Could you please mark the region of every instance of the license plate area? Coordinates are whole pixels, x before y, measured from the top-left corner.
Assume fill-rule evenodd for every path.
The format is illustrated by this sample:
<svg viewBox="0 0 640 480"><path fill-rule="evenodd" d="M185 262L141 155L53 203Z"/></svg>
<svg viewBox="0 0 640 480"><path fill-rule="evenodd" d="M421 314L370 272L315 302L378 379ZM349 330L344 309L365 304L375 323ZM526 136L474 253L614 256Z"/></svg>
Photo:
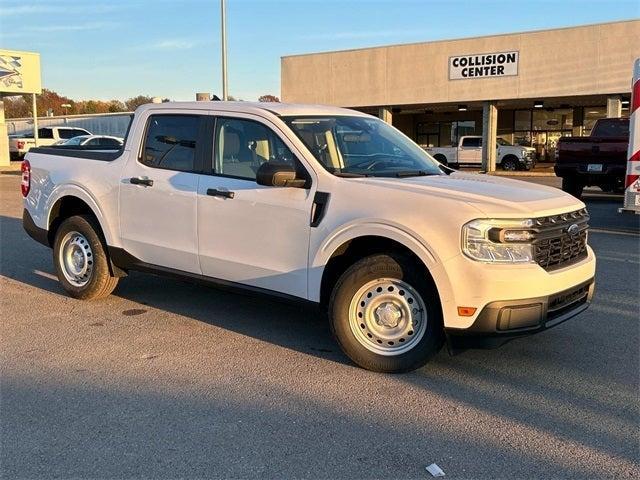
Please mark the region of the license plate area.
<svg viewBox="0 0 640 480"><path fill-rule="evenodd" d="M588 164L587 169L588 172L593 173L599 173L603 171L603 165L601 164Z"/></svg>

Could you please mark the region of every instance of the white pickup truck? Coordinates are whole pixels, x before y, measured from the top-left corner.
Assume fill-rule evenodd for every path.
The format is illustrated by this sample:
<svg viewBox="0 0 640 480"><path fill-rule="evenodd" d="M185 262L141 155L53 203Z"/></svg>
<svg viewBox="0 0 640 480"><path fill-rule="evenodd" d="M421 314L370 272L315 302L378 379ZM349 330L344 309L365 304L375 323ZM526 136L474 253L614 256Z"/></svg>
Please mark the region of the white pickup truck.
<svg viewBox="0 0 640 480"><path fill-rule="evenodd" d="M461 136L457 146L445 147L426 147L425 150L441 163L452 167L469 166L482 166L482 136ZM526 147L517 145L513 145L498 137L496 147L497 151L496 160L496 165L507 171L524 170L529 170L534 166L535 160L535 149L531 147Z"/></svg>
<svg viewBox="0 0 640 480"><path fill-rule="evenodd" d="M56 144L62 140L67 140L82 135L92 135L87 130L75 127L43 127L38 129L38 146L48 146ZM24 135L11 135L9 138L9 147L10 157L15 160L23 158L28 151L35 146L35 140L33 134L26 134Z"/></svg>
<svg viewBox="0 0 640 480"><path fill-rule="evenodd" d="M495 344L547 329L588 308L594 288L595 257L587 242L588 215L582 202L558 189L479 174L460 173L441 165L396 129L369 115L341 108L268 103L196 102L146 105L138 108L122 149L96 152L82 147L33 148L22 165L23 227L36 240L52 248L56 273L64 289L75 298L88 299L108 296L129 270L155 272L309 302L326 307L332 331L342 349L356 364L375 371L400 372L423 366L447 341L450 349Z"/></svg>

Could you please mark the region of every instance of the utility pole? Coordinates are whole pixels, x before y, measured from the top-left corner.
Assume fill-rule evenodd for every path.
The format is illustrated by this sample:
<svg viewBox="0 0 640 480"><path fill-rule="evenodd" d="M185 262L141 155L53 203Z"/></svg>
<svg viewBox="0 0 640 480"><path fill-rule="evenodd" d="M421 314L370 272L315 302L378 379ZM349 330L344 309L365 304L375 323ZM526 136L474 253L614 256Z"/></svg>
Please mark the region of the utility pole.
<svg viewBox="0 0 640 480"><path fill-rule="evenodd" d="M226 21L225 4L225 0L221 0L221 36L222 58L222 96L223 101L227 101L228 97L227 76L227 57L226 34Z"/></svg>

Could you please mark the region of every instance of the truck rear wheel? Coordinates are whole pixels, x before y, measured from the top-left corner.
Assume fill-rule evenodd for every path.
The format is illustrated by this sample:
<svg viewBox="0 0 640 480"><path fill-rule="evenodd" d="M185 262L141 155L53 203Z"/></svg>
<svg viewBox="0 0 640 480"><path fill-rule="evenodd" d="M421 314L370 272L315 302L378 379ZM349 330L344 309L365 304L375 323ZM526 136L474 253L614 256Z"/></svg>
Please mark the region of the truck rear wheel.
<svg viewBox="0 0 640 480"><path fill-rule="evenodd" d="M440 154L436 154L435 156L434 154L434 159L446 166L448 166L448 161L446 157L444 155Z"/></svg>
<svg viewBox="0 0 640 480"><path fill-rule="evenodd" d="M118 277L111 277L105 244L101 239L99 226L93 216L80 215L70 217L62 222L56 232L53 253L54 263L59 281L70 296L80 299L93 299L108 296L115 288L118 282Z"/></svg>
<svg viewBox="0 0 640 480"><path fill-rule="evenodd" d="M332 332L344 353L360 367L377 372L396 373L410 371L421 367L440 350L444 341L441 310L436 290L423 271L415 266L415 262L399 254L378 254L361 259L348 268L337 282L330 299L329 313Z"/></svg>
<svg viewBox="0 0 640 480"><path fill-rule="evenodd" d="M578 178L574 177L562 177L562 190L570 194L579 199L582 197L582 193L585 185Z"/></svg>

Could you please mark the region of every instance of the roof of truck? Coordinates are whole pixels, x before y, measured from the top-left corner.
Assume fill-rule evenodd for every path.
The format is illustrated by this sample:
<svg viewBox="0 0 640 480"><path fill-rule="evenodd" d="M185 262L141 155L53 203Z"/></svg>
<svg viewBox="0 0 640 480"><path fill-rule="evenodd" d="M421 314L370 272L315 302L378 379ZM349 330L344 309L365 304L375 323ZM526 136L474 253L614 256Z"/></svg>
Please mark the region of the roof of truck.
<svg viewBox="0 0 640 480"><path fill-rule="evenodd" d="M173 102L145 104L139 107L137 111L142 111L160 109L183 109L217 111L240 112L259 114L266 111L279 116L333 115L368 116L367 114L353 110L338 107L321 105L293 104L276 102L212 101L193 101L191 102Z"/></svg>

